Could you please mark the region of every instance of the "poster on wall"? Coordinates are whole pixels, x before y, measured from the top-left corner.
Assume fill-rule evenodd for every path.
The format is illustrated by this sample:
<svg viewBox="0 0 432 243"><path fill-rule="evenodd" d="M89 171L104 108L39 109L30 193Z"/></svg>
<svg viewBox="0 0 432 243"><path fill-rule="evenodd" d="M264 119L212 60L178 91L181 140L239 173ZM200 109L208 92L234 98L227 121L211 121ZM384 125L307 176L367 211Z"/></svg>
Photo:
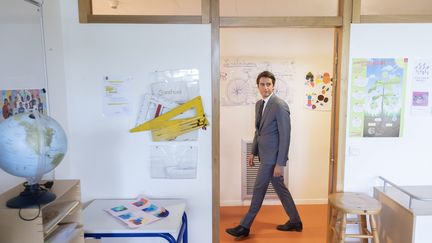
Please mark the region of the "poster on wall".
<svg viewBox="0 0 432 243"><path fill-rule="evenodd" d="M430 86L432 82L432 59L421 58L418 58L414 59L414 68L412 76L413 84L415 86Z"/></svg>
<svg viewBox="0 0 432 243"><path fill-rule="evenodd" d="M403 128L404 99L407 71L408 58L352 58L350 102L350 106L349 133L351 137L401 137Z"/></svg>
<svg viewBox="0 0 432 243"><path fill-rule="evenodd" d="M325 72L322 74L315 75L311 72L308 72L305 77L305 105L304 107L309 110L326 111L331 111L332 97L332 81L329 73Z"/></svg>
<svg viewBox="0 0 432 243"><path fill-rule="evenodd" d="M220 82L221 86L221 106L233 106L252 105L261 98L257 92L256 79L257 75L263 71L271 71L276 77L275 94L286 101L291 105L293 102L293 86L295 70L295 63L293 60L277 59L251 58L245 57L222 57Z"/></svg>
<svg viewBox="0 0 432 243"><path fill-rule="evenodd" d="M105 76L103 79L103 114L110 117L128 115L130 112L130 106L129 102L130 92L128 87L131 79L131 77L126 78L122 78L111 76Z"/></svg>
<svg viewBox="0 0 432 243"><path fill-rule="evenodd" d="M419 116L423 116L432 115L432 108L429 95L432 90L432 59L422 58L415 58L414 61L411 84L412 82L412 90L411 115Z"/></svg>
<svg viewBox="0 0 432 243"><path fill-rule="evenodd" d="M415 91L413 92L412 93L411 114L416 115L427 115L431 114L429 104L429 92L427 91Z"/></svg>
<svg viewBox="0 0 432 243"><path fill-rule="evenodd" d="M1 112L0 121L4 120L10 117L21 113L33 111L37 111L43 114L47 115L47 104L46 89L21 89L19 90L1 90L0 92L2 108Z"/></svg>

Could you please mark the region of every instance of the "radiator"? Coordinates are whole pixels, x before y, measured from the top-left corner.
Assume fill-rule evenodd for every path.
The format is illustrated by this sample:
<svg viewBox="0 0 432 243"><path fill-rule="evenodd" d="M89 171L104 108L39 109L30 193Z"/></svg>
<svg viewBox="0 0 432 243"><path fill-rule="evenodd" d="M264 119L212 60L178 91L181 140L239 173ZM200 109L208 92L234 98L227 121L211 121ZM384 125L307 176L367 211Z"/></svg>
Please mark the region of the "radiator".
<svg viewBox="0 0 432 243"><path fill-rule="evenodd" d="M251 154L252 148L252 140L242 140L242 154L241 158L242 162L241 161L242 183L242 200L247 200L252 198L253 193L253 189L256 177L260 163L256 155L254 160L255 166L252 167L248 166L247 159L248 155ZM268 189L266 193L265 199L274 199L278 197L273 187L270 182Z"/></svg>

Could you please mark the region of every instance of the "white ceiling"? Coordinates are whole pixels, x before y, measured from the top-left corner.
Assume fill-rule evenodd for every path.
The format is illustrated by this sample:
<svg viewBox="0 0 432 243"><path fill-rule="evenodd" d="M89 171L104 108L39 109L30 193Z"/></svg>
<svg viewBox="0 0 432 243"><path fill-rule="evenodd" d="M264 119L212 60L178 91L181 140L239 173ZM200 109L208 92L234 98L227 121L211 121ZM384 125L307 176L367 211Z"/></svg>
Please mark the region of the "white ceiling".
<svg viewBox="0 0 432 243"><path fill-rule="evenodd" d="M337 13L337 0L220 0L220 10L221 16L335 16ZM201 11L201 0L120 0L117 9L110 8L110 0L93 0L94 14L119 14L142 15L200 15ZM361 10L363 15L370 14L393 15L408 14L413 14L432 15L432 0L363 0Z"/></svg>

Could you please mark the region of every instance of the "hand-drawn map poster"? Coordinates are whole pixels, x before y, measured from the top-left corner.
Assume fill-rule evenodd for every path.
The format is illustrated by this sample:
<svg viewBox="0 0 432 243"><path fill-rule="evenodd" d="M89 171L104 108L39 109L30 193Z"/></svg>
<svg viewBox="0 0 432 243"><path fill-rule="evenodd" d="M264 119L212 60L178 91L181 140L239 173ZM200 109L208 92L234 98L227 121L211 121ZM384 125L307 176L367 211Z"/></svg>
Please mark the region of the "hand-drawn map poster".
<svg viewBox="0 0 432 243"><path fill-rule="evenodd" d="M351 137L398 137L402 135L404 109L403 109L407 70L408 58L353 58L352 65L350 101L350 114L349 133Z"/></svg>
<svg viewBox="0 0 432 243"><path fill-rule="evenodd" d="M257 75L263 71L270 71L276 76L275 91L274 93L291 105L293 102L293 89L295 69L295 64L293 60L277 59L247 58L233 57L222 58L221 67L221 106L234 106L251 105L261 98L257 90L256 81Z"/></svg>

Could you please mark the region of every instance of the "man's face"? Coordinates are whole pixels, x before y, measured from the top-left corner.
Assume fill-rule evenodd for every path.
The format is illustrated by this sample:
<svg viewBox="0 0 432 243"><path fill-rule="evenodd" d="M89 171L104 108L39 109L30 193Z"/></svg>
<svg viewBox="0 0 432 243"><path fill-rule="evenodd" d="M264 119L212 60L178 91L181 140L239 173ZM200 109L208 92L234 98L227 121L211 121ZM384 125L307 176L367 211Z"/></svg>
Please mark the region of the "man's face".
<svg viewBox="0 0 432 243"><path fill-rule="evenodd" d="M258 89L263 99L264 99L271 95L274 89L274 86L272 82L272 79L266 77L262 77L259 79L258 88Z"/></svg>

